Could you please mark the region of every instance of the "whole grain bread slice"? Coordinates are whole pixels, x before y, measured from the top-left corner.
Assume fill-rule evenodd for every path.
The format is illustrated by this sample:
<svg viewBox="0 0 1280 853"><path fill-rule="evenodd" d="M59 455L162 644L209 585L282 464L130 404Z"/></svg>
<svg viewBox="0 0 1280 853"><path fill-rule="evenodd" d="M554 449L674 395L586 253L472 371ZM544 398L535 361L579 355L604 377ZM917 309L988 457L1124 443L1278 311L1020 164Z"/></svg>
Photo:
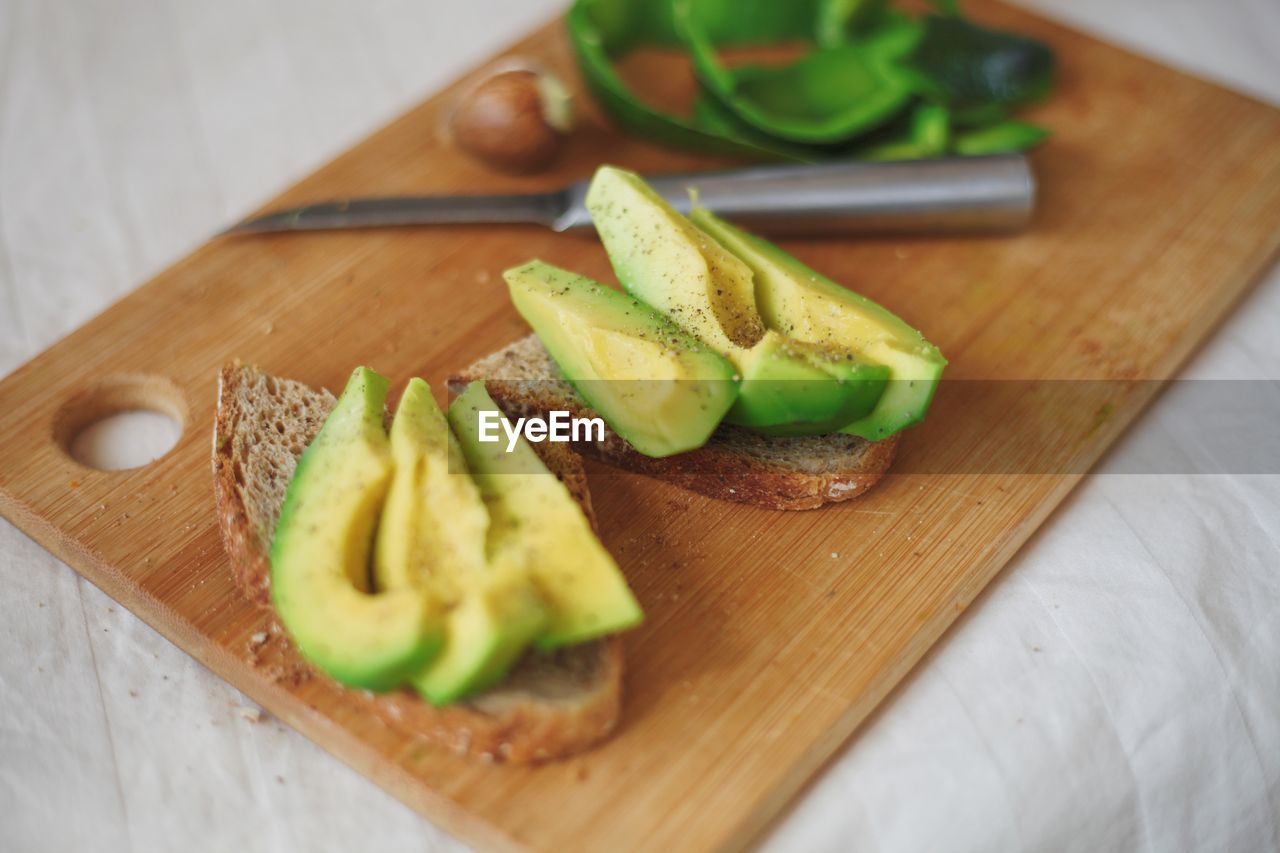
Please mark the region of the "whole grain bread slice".
<svg viewBox="0 0 1280 853"><path fill-rule="evenodd" d="M892 462L898 442L897 435L875 442L844 434L789 438L767 437L733 425L722 425L707 444L696 450L664 458L650 458L638 452L619 436L607 429L603 441L573 443L574 449L613 465L664 480L710 497L783 510L810 509L860 496L882 478ZM478 361L448 379L452 390L459 390L473 380L484 380L491 397L510 416L544 416L552 410L565 410L579 417L595 415L581 395L567 382L535 335L529 335Z"/></svg>
<svg viewBox="0 0 1280 853"><path fill-rule="evenodd" d="M584 749L606 736L615 726L621 707L622 645L615 636L550 653L529 653L500 685L463 702L438 709L405 688L373 698L372 707L389 726L435 741L455 751L489 760L524 763L566 756ZM299 456L316 435L336 400L329 392L236 363L221 370L213 448L213 467L218 517L234 580L247 599L271 612L269 548L285 492ZM595 526L581 459L563 444L543 443L536 446L546 465L566 486ZM366 702L365 693L352 690L352 696Z"/></svg>

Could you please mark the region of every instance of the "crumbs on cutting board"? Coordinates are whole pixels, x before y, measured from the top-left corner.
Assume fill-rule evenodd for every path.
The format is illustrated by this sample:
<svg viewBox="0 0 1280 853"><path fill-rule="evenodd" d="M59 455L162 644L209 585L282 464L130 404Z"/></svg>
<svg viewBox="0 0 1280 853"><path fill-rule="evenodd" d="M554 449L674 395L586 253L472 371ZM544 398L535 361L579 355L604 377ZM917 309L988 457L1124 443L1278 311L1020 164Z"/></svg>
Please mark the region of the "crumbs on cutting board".
<svg viewBox="0 0 1280 853"><path fill-rule="evenodd" d="M262 711L256 707L244 705L239 705L234 708L238 715L247 721L256 724L262 722L264 715Z"/></svg>

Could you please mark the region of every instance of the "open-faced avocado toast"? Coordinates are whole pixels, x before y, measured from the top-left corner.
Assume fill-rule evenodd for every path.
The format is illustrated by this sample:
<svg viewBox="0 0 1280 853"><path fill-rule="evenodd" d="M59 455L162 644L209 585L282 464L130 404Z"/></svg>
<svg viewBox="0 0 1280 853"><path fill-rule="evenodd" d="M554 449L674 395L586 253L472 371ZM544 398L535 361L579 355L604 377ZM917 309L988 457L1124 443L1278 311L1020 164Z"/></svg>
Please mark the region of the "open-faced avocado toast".
<svg viewBox="0 0 1280 853"><path fill-rule="evenodd" d="M861 495L888 471L901 431L924 418L947 360L918 331L883 307L820 275L777 247L735 227L696 205L689 218L682 216L633 173L605 165L593 179L586 202L624 293L541 261L531 261L504 273L514 305L535 332L452 376L452 388L483 379L495 401L512 416L546 416L551 410L600 415L611 428L602 441L575 442L574 449L713 497L781 509L808 509Z"/></svg>
<svg viewBox="0 0 1280 853"><path fill-rule="evenodd" d="M221 374L213 462L220 520L236 581L253 602L270 607L303 658L343 686L381 695L371 701L389 723L489 759L519 762L559 757L584 748L610 732L619 710L621 654L615 635L641 622L642 612L614 560L596 538L581 463L570 447L712 496L781 509L804 509L862 494L888 470L900 431L924 418L946 361L935 347L893 313L821 276L781 250L697 208L686 220L632 173L604 166L594 180L586 201L625 293L536 260L506 271L512 301L536 331L449 380L456 400L442 412L424 381L412 378L388 418L388 380L363 366L354 370L340 398L236 364ZM546 440L557 415L600 422L598 431ZM505 446L490 430L500 424L510 437ZM532 415L543 428L520 436Z"/></svg>
<svg viewBox="0 0 1280 853"><path fill-rule="evenodd" d="M580 459L564 444L521 445L515 454L480 447L465 434L475 412L493 407L480 385L464 392L445 416L420 380L410 381L388 430L384 429L387 381L365 368L357 369L338 401L329 392L233 363L221 370L212 466L220 524L236 584L252 602L273 612L307 661L347 687L384 691L369 701L388 724L484 759L520 763L555 758L583 750L612 731L620 710L622 653L616 633L642 617L613 561L595 539L590 499Z"/></svg>

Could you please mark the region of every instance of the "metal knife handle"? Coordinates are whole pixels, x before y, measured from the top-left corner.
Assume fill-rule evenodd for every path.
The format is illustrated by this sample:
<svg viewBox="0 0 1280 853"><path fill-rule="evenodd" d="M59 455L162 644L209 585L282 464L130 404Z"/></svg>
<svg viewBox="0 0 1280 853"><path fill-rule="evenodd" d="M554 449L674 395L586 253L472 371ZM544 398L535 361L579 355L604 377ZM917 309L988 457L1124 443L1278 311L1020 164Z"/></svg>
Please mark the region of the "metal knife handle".
<svg viewBox="0 0 1280 853"><path fill-rule="evenodd" d="M690 209L689 189L696 189L701 204L728 219L769 233L958 232L1015 230L1028 224L1034 207L1037 186L1028 161L1022 154L884 163L849 162L802 165L764 166L730 171L657 176L646 180L682 213ZM586 182L570 186L567 210L553 225L558 232L591 225L585 206Z"/></svg>

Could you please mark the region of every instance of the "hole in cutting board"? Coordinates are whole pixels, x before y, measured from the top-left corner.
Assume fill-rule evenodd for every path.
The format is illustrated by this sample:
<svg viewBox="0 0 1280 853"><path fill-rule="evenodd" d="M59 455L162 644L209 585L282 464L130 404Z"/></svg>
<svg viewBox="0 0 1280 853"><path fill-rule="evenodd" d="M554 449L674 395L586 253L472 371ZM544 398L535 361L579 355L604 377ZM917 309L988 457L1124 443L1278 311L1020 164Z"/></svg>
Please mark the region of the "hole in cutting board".
<svg viewBox="0 0 1280 853"><path fill-rule="evenodd" d="M54 438L63 451L79 463L98 470L111 471L141 467L162 457L175 446L182 434L186 419L187 407L182 394L174 384L163 377L141 374L127 374L109 377L76 394L59 409L54 422Z"/></svg>

